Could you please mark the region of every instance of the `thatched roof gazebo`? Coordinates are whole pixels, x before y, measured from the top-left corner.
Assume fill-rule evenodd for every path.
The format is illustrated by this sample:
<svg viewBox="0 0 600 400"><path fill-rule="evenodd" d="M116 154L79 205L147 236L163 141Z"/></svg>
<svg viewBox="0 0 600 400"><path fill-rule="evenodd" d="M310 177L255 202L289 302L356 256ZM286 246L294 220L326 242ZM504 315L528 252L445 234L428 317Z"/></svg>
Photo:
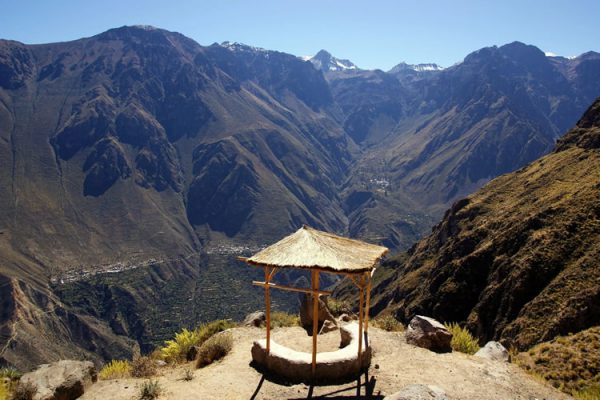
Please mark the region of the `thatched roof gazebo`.
<svg viewBox="0 0 600 400"><path fill-rule="evenodd" d="M265 275L264 281L252 283L265 288L266 324L266 353L269 354L271 348L270 331L270 289L278 289L308 293L312 295L313 304L312 349L312 374L314 379L317 362L318 309L319 296L332 294L320 289L319 276L320 272L345 275L359 288L358 358L360 366L363 343L367 343L368 323L368 312L370 304L370 293L372 276L379 261L387 252L387 248L347 238L316 230L305 225L294 233L248 258L239 258L249 264L263 268ZM293 268L311 270L311 288L301 288L282 285L271 282L277 271L284 268Z"/></svg>

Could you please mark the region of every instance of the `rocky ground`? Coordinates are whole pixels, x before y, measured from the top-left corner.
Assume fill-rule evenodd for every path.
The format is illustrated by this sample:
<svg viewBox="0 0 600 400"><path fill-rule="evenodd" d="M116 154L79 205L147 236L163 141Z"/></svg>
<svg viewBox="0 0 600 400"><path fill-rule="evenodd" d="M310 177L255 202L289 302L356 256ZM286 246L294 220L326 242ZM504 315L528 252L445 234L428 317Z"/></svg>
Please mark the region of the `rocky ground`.
<svg viewBox="0 0 600 400"><path fill-rule="evenodd" d="M161 399L298 399L323 397L334 399L367 398L379 399L396 392L408 385L419 384L433 385L442 389L448 398L453 400L464 399L569 399L570 397L534 379L515 365L483 359L459 353L439 354L406 344L403 333L384 331L370 327L370 338L374 351L374 355L368 376L362 375L360 389L356 381L341 385L311 387L307 385L287 385L270 381L250 366L251 358L250 349L254 340L264 337L264 329L254 328L237 328L232 330L234 337L234 347L231 353L222 360L203 369L194 370L191 382L183 379L186 369L194 368L192 363L174 368L165 367L157 378L164 389ZM97 382L82 396L83 400L128 399L138 398L143 379L121 379ZM311 340L300 327L274 329L273 335L274 340L291 348L309 351ZM318 337L321 351L334 350L340 334L336 331Z"/></svg>

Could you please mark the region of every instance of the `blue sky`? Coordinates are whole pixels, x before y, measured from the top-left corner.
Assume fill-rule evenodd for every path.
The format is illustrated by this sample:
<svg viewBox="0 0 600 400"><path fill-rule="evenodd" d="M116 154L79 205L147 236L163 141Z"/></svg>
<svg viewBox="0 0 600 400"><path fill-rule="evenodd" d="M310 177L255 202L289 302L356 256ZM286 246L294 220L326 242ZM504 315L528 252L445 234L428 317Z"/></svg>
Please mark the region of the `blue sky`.
<svg viewBox="0 0 600 400"><path fill-rule="evenodd" d="M229 40L299 55L311 55L324 48L336 56L350 59L360 67L388 69L403 60L410 63L433 62L448 66L460 61L470 52L486 46L499 45L518 40L560 55L571 56L590 50L600 51L600 0L562 1L557 0L537 1L529 0L475 1L460 0L452 1L377 1L298 0L294 1L223 0L214 1L170 0L122 1L106 0L86 1L48 0L44 1L0 0L0 38L17 40L27 43L41 43L70 40L93 35L121 25L148 24L182 33L204 45Z"/></svg>

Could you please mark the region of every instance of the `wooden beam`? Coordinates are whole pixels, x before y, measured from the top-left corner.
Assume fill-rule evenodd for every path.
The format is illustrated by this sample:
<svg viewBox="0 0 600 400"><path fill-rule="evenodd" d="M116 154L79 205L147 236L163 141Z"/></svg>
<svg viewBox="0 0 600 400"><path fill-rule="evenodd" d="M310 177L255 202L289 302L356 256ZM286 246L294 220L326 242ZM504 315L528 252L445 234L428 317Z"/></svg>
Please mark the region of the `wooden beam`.
<svg viewBox="0 0 600 400"><path fill-rule="evenodd" d="M333 291L318 290L314 291L313 289L303 288L299 288L285 285L256 281L252 281L254 285L266 287L267 285L271 288L292 291L296 292L309 293L311 294L316 292L319 295L331 295Z"/></svg>
<svg viewBox="0 0 600 400"><path fill-rule="evenodd" d="M319 295L317 292L319 291L319 271L312 271L312 278L311 280L313 292L312 294L313 300L313 313L312 317L313 321L313 329L312 333L313 335L312 339L313 343L312 354L312 374L314 378L316 370L317 341L318 329L319 315L318 317Z"/></svg>

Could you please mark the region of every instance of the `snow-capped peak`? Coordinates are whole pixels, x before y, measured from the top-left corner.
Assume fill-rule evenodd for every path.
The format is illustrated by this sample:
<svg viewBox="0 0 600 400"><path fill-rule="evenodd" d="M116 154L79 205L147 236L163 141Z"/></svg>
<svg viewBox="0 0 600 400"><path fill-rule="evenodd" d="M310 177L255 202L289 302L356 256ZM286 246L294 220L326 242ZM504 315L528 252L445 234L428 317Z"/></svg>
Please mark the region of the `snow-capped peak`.
<svg viewBox="0 0 600 400"><path fill-rule="evenodd" d="M242 43L236 42L225 41L220 44L220 46L232 51L248 51L263 52L267 52L267 50L263 48L251 46Z"/></svg>
<svg viewBox="0 0 600 400"><path fill-rule="evenodd" d="M431 72L440 71L445 68L434 63L413 64L409 64L402 62L394 67L388 72L392 73L396 73L404 71L427 72Z"/></svg>
<svg viewBox="0 0 600 400"><path fill-rule="evenodd" d="M350 61L346 59L339 59L333 56L325 50L320 50L316 55L312 56L306 56L301 58L306 61L310 61L316 68L321 70L325 72L328 71L334 71L355 70L360 69Z"/></svg>

